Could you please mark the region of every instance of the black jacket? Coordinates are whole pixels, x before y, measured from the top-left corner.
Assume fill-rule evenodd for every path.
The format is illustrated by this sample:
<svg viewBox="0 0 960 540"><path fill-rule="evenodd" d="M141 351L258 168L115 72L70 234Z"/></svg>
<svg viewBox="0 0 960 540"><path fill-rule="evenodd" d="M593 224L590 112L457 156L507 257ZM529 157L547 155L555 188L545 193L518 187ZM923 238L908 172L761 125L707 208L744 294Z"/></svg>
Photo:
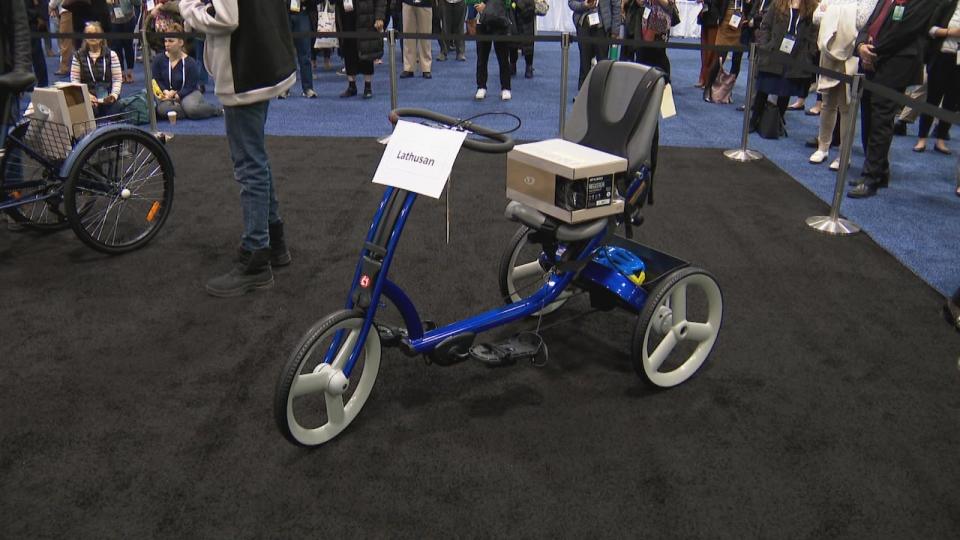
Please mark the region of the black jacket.
<svg viewBox="0 0 960 540"><path fill-rule="evenodd" d="M387 5L387 0L353 0L355 27L344 26L345 14L342 0L332 0L336 9L336 21L337 29L344 32L355 31L362 32L366 31L375 32L374 24L376 20L385 21L385 17ZM383 56L383 40L379 38L358 40L358 51L360 60L374 60Z"/></svg>
<svg viewBox="0 0 960 540"><path fill-rule="evenodd" d="M32 72L31 48L29 36L29 29L24 3L19 1L0 1L0 73L7 73L13 71Z"/></svg>
<svg viewBox="0 0 960 540"><path fill-rule="evenodd" d="M877 57L875 73L870 78L873 82L897 89L902 89L917 82L918 76L921 72L925 48L929 40L929 29L933 26L942 4L942 0L910 0L906 5L902 18L899 22L893 20L893 9L891 9L881 27L874 48ZM859 54L859 46L868 41L868 32L871 25L880 14L884 2L879 2L858 36L855 45L855 52Z"/></svg>
<svg viewBox="0 0 960 540"><path fill-rule="evenodd" d="M771 7L766 13L756 34L756 40L758 51L757 69L762 72L783 76L790 79L805 79L811 77L810 73L797 67L787 66L777 59L780 54L766 54L762 51L779 51L783 40L786 35L790 21L790 12L783 13ZM817 33L812 23L812 17L801 17L797 24L794 47L789 55L792 59L811 64L810 58L816 52L816 41Z"/></svg>

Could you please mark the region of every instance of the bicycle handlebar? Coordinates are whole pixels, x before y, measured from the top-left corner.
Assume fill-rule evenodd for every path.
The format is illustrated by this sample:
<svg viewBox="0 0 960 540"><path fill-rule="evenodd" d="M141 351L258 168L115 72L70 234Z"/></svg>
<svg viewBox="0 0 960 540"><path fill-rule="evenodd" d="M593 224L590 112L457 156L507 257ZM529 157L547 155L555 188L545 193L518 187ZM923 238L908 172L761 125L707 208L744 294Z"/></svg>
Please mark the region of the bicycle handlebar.
<svg viewBox="0 0 960 540"><path fill-rule="evenodd" d="M389 113L389 120L394 125L402 118L406 117L428 119L452 127L458 127L497 142L485 142L467 138L462 145L471 150L486 153L507 153L514 147L514 141L509 135L497 132L485 127L466 121L425 109L415 108L396 108Z"/></svg>

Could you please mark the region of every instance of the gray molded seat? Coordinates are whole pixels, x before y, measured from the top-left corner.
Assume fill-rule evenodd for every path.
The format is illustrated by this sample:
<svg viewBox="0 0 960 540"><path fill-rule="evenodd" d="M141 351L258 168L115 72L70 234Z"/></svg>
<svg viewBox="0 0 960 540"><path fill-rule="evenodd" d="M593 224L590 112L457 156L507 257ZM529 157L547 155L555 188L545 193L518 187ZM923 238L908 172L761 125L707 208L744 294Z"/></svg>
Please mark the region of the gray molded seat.
<svg viewBox="0 0 960 540"><path fill-rule="evenodd" d="M627 182L642 165L655 170L658 133L657 128L665 84L663 73L655 68L635 63L603 61L594 66L589 73L576 98L573 111L566 124L563 135L564 139L625 158L628 162ZM555 221L536 210L512 201L506 211L507 218L537 228L548 220ZM564 236L575 238L589 237L606 217L576 225L564 225Z"/></svg>

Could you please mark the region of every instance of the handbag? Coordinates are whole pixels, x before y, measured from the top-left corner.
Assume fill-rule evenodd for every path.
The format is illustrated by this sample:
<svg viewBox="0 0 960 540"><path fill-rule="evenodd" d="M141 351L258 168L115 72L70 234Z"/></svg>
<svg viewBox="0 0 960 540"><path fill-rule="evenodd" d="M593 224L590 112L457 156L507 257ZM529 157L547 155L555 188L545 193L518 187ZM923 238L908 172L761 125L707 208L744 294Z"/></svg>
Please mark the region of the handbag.
<svg viewBox="0 0 960 540"><path fill-rule="evenodd" d="M645 10L650 10L650 15L646 17L643 29L655 35L663 35L668 34L671 24L671 15L655 0L651 3L647 3L644 7Z"/></svg>
<svg viewBox="0 0 960 540"><path fill-rule="evenodd" d="M318 21L317 32L336 32L336 22L335 7L329 1L325 1L323 7L318 12ZM338 39L334 37L320 37L315 40L314 49L325 49L336 48L338 45Z"/></svg>
<svg viewBox="0 0 960 540"><path fill-rule="evenodd" d="M736 75L729 73L721 66L719 71L714 80L713 84L705 90L705 97L707 101L719 104L728 104L732 103L732 93L737 77Z"/></svg>
<svg viewBox="0 0 960 540"><path fill-rule="evenodd" d="M535 12L537 16L545 16L549 11L550 5L548 0L535 0Z"/></svg>
<svg viewBox="0 0 960 540"><path fill-rule="evenodd" d="M766 101L761 112L757 133L763 138L768 139L778 139L786 135L785 125L784 121L776 104Z"/></svg>

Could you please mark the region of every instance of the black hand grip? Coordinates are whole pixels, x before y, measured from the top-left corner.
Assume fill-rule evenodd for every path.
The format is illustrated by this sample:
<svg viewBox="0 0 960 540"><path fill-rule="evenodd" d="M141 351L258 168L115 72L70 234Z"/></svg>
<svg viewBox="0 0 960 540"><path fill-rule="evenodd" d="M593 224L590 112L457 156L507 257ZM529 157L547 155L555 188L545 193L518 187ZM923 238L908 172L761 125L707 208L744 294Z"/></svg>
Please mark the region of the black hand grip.
<svg viewBox="0 0 960 540"><path fill-rule="evenodd" d="M396 124L400 118L420 118L440 123L452 127L456 126L496 142L487 142L466 138L462 146L472 150L485 153L507 153L514 147L514 141L509 135L497 132L485 127L425 109L415 108L396 108L389 113L390 122Z"/></svg>

